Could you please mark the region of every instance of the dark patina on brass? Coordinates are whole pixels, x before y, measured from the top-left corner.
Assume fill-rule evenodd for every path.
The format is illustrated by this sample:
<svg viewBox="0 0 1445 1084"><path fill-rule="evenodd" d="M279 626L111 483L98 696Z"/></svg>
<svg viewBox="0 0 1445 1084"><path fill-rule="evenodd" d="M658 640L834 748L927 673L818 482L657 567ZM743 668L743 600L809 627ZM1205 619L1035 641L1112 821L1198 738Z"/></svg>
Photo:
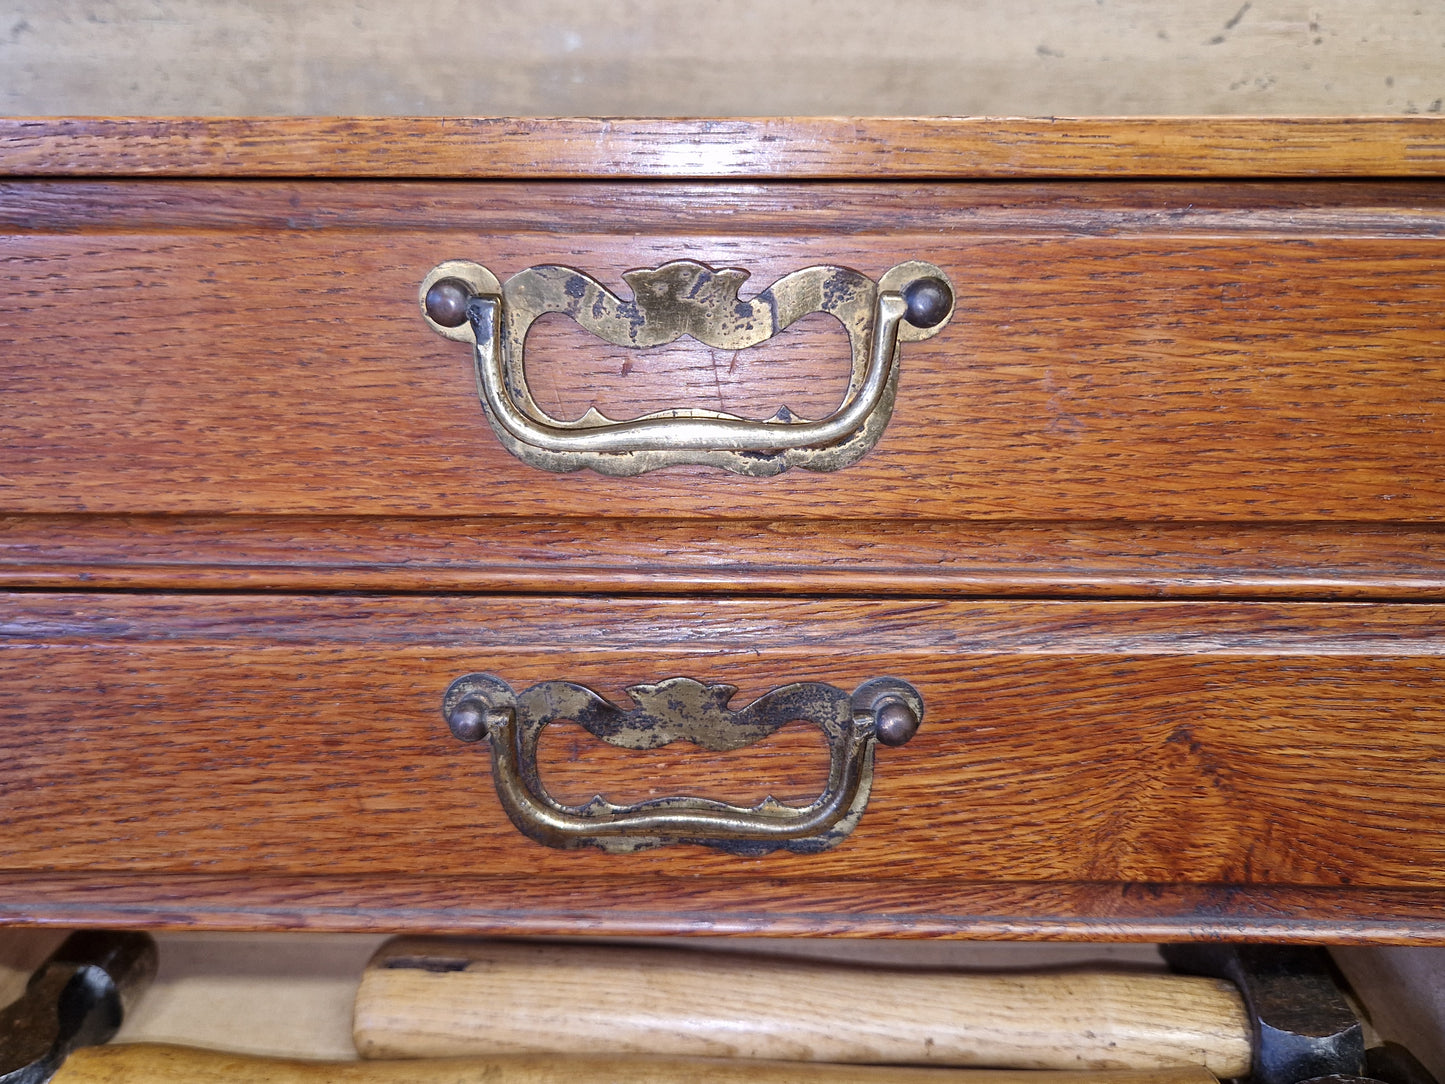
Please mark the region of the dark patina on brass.
<svg viewBox="0 0 1445 1084"><path fill-rule="evenodd" d="M604 474L633 475L673 464L703 464L749 475L774 475L793 466L828 472L852 464L876 444L892 414L899 373L899 344L937 335L954 312L954 293L941 268L914 260L891 268L878 282L847 268L820 264L791 273L745 301L738 294L749 272L682 260L622 275L633 295L625 300L582 271L559 265L531 266L501 284L484 266L460 260L439 264L422 281L419 301L430 327L448 338L474 343L479 394L496 435L513 455L534 466L559 473L588 468ZM563 313L600 338L619 346L645 350L687 336L714 347L737 350L759 345L812 312L826 313L841 321L851 346L850 380L842 405L825 419L809 420L780 405L771 417L757 421L702 408L675 408L624 421L609 419L594 408L575 421L556 419L539 406L528 389L522 360L526 335L536 319L550 312Z"/></svg>
<svg viewBox="0 0 1445 1084"><path fill-rule="evenodd" d="M454 680L445 693L442 712L453 734L463 741L489 741L493 781L508 816L519 830L536 841L561 849L594 846L610 852L629 852L670 843L695 843L743 854L758 854L781 848L807 854L834 847L857 825L870 795L875 743L900 745L914 734L923 715L922 698L909 683L893 678L870 679L851 694L828 684L807 681L777 688L738 710L728 706L736 687L676 677L627 689L637 707L624 709L584 686L564 681L541 682L519 693L495 675L475 673ZM628 749L654 749L682 739L716 752L735 750L759 741L793 720L804 720L822 729L830 748L829 780L821 796L805 806L786 805L770 797L752 808L696 797L676 796L621 807L599 795L583 806L568 806L554 799L541 784L536 752L543 728L554 721L573 721L601 740ZM890 727L890 741L879 731Z"/></svg>
<svg viewBox="0 0 1445 1084"><path fill-rule="evenodd" d="M455 278L446 278L434 282L428 289L424 297L424 310L428 318L442 327L457 328L468 321L468 308L473 295L467 283Z"/></svg>
<svg viewBox="0 0 1445 1084"><path fill-rule="evenodd" d="M905 320L915 328L930 329L939 325L952 312L954 301L951 289L944 279L930 276L916 279L907 285L902 293L905 304Z"/></svg>

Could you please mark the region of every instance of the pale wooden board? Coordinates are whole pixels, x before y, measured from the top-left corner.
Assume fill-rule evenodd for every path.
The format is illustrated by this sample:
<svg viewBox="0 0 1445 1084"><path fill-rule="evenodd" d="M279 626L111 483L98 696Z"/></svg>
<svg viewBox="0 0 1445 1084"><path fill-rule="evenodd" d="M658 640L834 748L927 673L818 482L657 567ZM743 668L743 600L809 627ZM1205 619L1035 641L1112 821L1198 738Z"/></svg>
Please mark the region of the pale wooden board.
<svg viewBox="0 0 1445 1084"><path fill-rule="evenodd" d="M53 1084L373 1084L619 1084L677 1084L680 1080L695 1084L944 1084L1040 1084L1040 1076L1030 1071L978 1069L960 1071L888 1066L845 1066L749 1060L622 1058L532 1055L453 1059L339 1063L284 1059L257 1059L170 1045L128 1044L77 1050L53 1079ZM1046 1074L1041 1084L1215 1084L1215 1079L1205 1068Z"/></svg>
<svg viewBox="0 0 1445 1084"><path fill-rule="evenodd" d="M327 0L255 0L221 5L199 0L9 0L0 11L0 114L777 115L1335 114L1440 112L1445 94L1445 5L1429 0L1020 0L1004 4L983 0L806 0L679 4L664 0L588 5L569 0L432 0L424 5Z"/></svg>
<svg viewBox="0 0 1445 1084"><path fill-rule="evenodd" d="M539 1053L736 1057L855 1064L914 1064L1056 1070L1140 1069L1201 1064L1223 1079L1247 1074L1250 1064L1249 1022L1239 995L1231 985L1211 978L1091 968L988 972L869 966L686 950L676 941L664 946L547 944L403 937L385 946L368 967L356 999L355 1034L358 1047L368 1059Z"/></svg>
<svg viewBox="0 0 1445 1084"><path fill-rule="evenodd" d="M345 1059L353 1057L351 1006L365 963L386 938L372 935L193 934L159 932L160 969L157 978L128 1019L116 1041L173 1042L257 1055ZM940 942L889 942L777 939L700 939L686 944L724 951L763 952L915 967L1019 968L1091 963L1154 968L1162 967L1156 946L1132 944L1103 945ZM0 1006L21 993L27 973L64 938L63 931L0 929Z"/></svg>
<svg viewBox="0 0 1445 1084"><path fill-rule="evenodd" d="M365 962L385 938L347 935L235 935L158 933L162 966L156 982L118 1036L119 1041L154 1041L196 1044L231 1051L278 1056L354 1058L351 1030L351 1006ZM1147 945L1044 945L901 943L740 939L701 942L716 949L739 951L778 951L872 962L891 961L920 966L1045 966L1064 962L1093 961L1158 964L1157 949Z"/></svg>

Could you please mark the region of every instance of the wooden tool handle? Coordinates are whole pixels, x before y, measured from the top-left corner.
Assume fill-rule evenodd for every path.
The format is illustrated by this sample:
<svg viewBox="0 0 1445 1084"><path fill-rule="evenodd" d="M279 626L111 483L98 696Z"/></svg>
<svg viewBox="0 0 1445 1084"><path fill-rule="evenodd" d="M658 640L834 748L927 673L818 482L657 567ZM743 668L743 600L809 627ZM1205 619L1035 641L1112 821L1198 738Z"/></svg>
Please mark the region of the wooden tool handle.
<svg viewBox="0 0 1445 1084"><path fill-rule="evenodd" d="M52 1084L1218 1084L1214 1077L1202 1069L1162 1071L1040 1074L1016 1071L917 1069L746 1061L524 1055L392 1062L318 1062L254 1057L157 1044L135 1044L79 1049L52 1079Z"/></svg>
<svg viewBox="0 0 1445 1084"><path fill-rule="evenodd" d="M429 1057L532 1052L734 1057L846 1063L923 1064L1065 1070L1204 1066L1220 1077L1244 1076L1250 1070L1250 1025L1234 987L1216 980L1162 974L1089 971L972 975L870 968L669 949L405 940L386 945L368 965L356 999L353 1037L365 1058Z"/></svg>

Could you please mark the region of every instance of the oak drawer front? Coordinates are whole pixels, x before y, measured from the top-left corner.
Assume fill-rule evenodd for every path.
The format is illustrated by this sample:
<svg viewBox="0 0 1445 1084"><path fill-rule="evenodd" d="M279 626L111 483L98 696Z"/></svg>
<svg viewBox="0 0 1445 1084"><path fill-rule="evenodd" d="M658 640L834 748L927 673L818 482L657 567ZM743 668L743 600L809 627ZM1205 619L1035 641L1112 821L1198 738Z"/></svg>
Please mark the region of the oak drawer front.
<svg viewBox="0 0 1445 1084"><path fill-rule="evenodd" d="M663 186L12 182L0 190L4 378L6 511L630 516L835 517L843 507L866 508L871 518L1439 520L1441 505L1445 271L1443 187L1432 183L1250 186L1090 185ZM954 320L937 338L903 345L899 406L878 447L861 462L829 475L795 469L769 482L686 466L631 479L549 474L515 461L494 439L478 402L468 348L431 333L416 308L421 278L443 259L478 259L503 276L547 262L575 265L626 295L621 273L679 257L750 271L745 294L811 263L848 265L874 277L903 259L930 259L947 272L959 296ZM785 404L816 416L841 397L849 368L846 336L827 316L810 317L752 356L681 342L649 352L614 348L554 315L529 336L528 373L547 409L575 418L593 401L621 417L670 405L718 407L760 417Z"/></svg>
<svg viewBox="0 0 1445 1084"><path fill-rule="evenodd" d="M94 922L179 920L213 926L287 925L584 930L786 929L1159 936L1161 930L1302 937L1430 939L1445 892L1445 714L1438 693L1445 666L1445 608L1430 605L868 602L503 599L29 595L6 597L0 665L6 688L0 762L0 914ZM440 714L442 692L456 676L484 669L519 687L557 678L582 683L623 704L627 686L678 676L737 686L736 707L791 681L820 681L847 688L883 674L911 681L927 704L923 728L906 747L879 750L870 803L852 835L826 853L740 856L682 844L626 855L547 849L517 833L497 803L486 749L453 739ZM680 748L623 753L561 724L541 753L548 786L579 803L595 792L637 800L704 783L711 796L735 802L806 799L826 773L826 755L810 728L795 725L745 752L699 758Z"/></svg>
<svg viewBox="0 0 1445 1084"><path fill-rule="evenodd" d="M823 185L14 181L0 185L0 381L8 395L0 430L0 570L12 586L277 587L281 589L730 590L1015 594L1445 597L1440 539L1445 469L1445 248L1441 182L866 184ZM430 267L450 258L480 260L503 276L550 261L580 268L625 296L622 273L684 257L751 272L744 295L806 265L838 263L874 277L903 259L929 259L948 273L959 298L952 322L934 339L903 344L897 406L876 448L843 470L759 478L678 465L632 478L544 472L508 455L489 425L476 391L470 346L436 336L418 312L417 288ZM594 402L618 418L680 404L764 417L782 405L816 417L837 406L848 380L848 338L834 320L816 313L754 350L720 351L686 339L646 352L613 348L558 314L543 318L528 338L526 372L539 403L569 419Z"/></svg>

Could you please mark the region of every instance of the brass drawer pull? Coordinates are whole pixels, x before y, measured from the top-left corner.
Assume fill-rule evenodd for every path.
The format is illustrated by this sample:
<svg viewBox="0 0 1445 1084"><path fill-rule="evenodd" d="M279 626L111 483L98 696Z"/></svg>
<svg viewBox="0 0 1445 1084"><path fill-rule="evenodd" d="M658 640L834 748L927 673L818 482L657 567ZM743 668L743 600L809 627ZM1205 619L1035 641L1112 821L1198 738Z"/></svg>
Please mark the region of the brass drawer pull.
<svg viewBox="0 0 1445 1084"><path fill-rule="evenodd" d="M697 843L748 855L780 848L813 853L835 846L857 825L871 789L875 742L900 746L914 735L924 715L921 697L909 683L888 677L867 681L851 694L824 683L797 683L777 688L737 711L726 706L736 687L678 677L627 689L638 708L625 710L582 685L561 681L544 681L518 693L497 676L479 673L455 679L444 694L443 713L454 736L466 742L489 741L493 777L501 803L516 827L534 840L560 849L592 845L609 852L627 852L670 843ZM536 754L540 735L548 723L570 719L604 742L630 749L653 749L682 739L716 752L738 749L759 741L793 720L804 720L822 729L830 748L828 783L821 795L806 806L787 805L768 798L752 808L681 795L619 807L598 796L584 806L566 806L549 795L540 780Z"/></svg>
<svg viewBox="0 0 1445 1084"><path fill-rule="evenodd" d="M795 465L817 471L834 471L857 460L877 442L892 413L899 371L898 342L923 340L941 331L953 313L955 296L942 270L915 260L891 268L878 282L847 268L819 265L792 272L746 302L737 293L749 272L681 260L623 274L635 297L626 302L582 271L552 264L529 267L502 284L483 265L462 261L442 262L423 279L419 297L423 315L433 329L451 339L474 343L479 392L495 432L511 453L534 467L562 472L588 468L605 474L631 475L675 464L704 464L750 475L773 475ZM662 345L688 334L714 348L741 349L761 344L812 311L833 314L849 333L853 366L843 405L821 421L800 420L782 410L763 422L698 408L674 408L627 421L610 420L594 408L573 422L549 416L529 393L523 366L524 339L534 321L549 311L562 313L613 345L640 349Z"/></svg>

